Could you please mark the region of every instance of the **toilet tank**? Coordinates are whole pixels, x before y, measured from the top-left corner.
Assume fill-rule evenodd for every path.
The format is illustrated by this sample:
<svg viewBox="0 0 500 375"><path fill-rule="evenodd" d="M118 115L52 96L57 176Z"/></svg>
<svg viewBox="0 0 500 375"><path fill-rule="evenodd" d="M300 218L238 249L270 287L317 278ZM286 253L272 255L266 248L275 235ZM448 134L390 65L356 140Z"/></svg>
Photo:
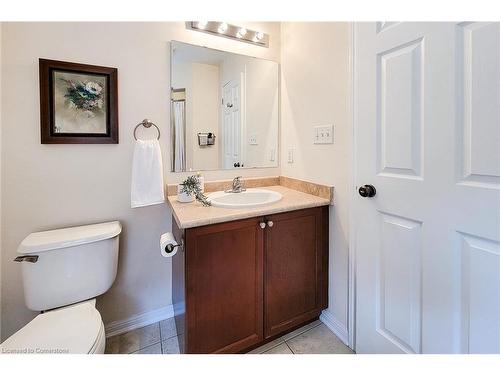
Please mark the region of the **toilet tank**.
<svg viewBox="0 0 500 375"><path fill-rule="evenodd" d="M28 308L35 311L42 311L68 305L95 297L104 293L110 288L115 279L117 270L119 247L119 235L122 229L119 221L102 223L33 233L27 236L19 246L16 260L21 262L25 302Z"/></svg>

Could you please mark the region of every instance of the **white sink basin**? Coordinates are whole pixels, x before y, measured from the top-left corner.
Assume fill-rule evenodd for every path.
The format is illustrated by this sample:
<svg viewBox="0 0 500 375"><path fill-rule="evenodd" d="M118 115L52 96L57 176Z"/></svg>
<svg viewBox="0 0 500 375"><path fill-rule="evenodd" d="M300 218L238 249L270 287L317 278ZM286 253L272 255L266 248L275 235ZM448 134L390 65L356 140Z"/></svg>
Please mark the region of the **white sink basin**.
<svg viewBox="0 0 500 375"><path fill-rule="evenodd" d="M265 189L252 189L254 188L238 193L228 193L221 191L212 193L207 195L208 199L213 206L227 208L249 208L259 206L272 204L282 199L282 195L278 192Z"/></svg>

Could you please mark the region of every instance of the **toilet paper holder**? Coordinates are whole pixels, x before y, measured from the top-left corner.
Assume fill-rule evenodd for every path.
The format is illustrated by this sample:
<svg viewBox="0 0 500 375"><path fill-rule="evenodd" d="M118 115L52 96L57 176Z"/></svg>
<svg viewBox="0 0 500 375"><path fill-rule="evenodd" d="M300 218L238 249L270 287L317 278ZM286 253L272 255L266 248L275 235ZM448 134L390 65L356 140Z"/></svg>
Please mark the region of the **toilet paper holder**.
<svg viewBox="0 0 500 375"><path fill-rule="evenodd" d="M181 251L183 251L184 247L184 241L182 238L179 243L175 245L171 244L167 244L165 250L166 253L168 254L174 251L175 248L180 247Z"/></svg>

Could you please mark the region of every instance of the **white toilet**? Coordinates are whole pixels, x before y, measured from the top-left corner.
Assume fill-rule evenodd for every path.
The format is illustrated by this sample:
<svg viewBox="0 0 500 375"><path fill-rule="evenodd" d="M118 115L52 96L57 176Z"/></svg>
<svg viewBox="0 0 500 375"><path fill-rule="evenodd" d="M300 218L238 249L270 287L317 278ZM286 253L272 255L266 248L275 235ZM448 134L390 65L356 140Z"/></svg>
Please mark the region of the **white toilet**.
<svg viewBox="0 0 500 375"><path fill-rule="evenodd" d="M114 282L117 270L121 224L118 221L33 233L26 237L19 246L16 261L21 262L25 302L29 309L43 312L1 344L1 353L72 353L77 354L92 353L103 354L105 347L105 333L101 315L95 307L95 297L106 292Z"/></svg>

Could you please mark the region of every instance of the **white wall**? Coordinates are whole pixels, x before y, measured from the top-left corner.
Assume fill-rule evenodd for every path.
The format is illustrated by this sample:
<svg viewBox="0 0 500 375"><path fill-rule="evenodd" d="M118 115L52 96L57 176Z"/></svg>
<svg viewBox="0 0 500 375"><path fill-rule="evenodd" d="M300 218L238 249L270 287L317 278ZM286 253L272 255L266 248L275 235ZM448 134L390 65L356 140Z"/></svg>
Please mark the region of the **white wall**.
<svg viewBox="0 0 500 375"><path fill-rule="evenodd" d="M2 115L1 169L2 233L1 237L2 259L2 340L29 321L36 314L25 307L19 265L13 263L17 246L23 238L31 232L51 228L118 219L123 223L124 231L121 237L119 268L116 282L110 291L98 299L98 306L105 322L121 320L140 313L163 307L171 303L171 263L158 255L157 243L160 233L171 228L171 214L166 205L130 210L130 165L133 147L133 127L146 116L162 128L161 144L163 149L166 183L179 182L190 173L176 174L170 172L169 147L170 108L169 87L169 40L176 40L279 61L280 55L280 26L276 23L247 23L242 26L259 29L270 34L271 42L269 49L185 29L184 22L171 23L4 23L2 33ZM119 83L119 111L120 145L40 145L39 122L38 57L117 67ZM244 177L279 175L280 168L238 170ZM207 179L224 179L234 177L234 171L203 172Z"/></svg>
<svg viewBox="0 0 500 375"><path fill-rule="evenodd" d="M282 58L282 129L281 134L282 144L282 175L334 185L334 206L330 208L330 254L329 311L338 326L347 334L348 318L348 251L349 215L348 211L349 195L348 191L349 177L349 111L347 99L349 95L349 25L345 23L294 23L282 23ZM313 145L313 126L334 124L334 145ZM294 160L292 164L287 163L287 148L294 148Z"/></svg>

